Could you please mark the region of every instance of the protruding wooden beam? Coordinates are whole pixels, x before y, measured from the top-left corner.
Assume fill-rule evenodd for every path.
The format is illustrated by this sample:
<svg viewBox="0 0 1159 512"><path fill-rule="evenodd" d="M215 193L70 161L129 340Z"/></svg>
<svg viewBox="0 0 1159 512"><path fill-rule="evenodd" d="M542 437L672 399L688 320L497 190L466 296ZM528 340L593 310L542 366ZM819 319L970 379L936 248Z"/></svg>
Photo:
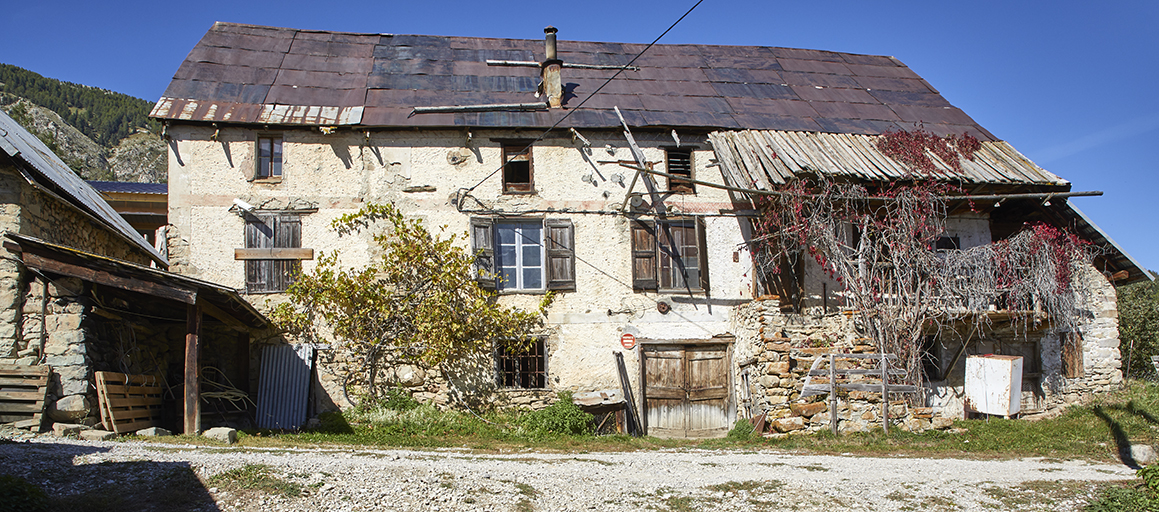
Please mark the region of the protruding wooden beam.
<svg viewBox="0 0 1159 512"><path fill-rule="evenodd" d="M195 304L187 306L187 323L184 378L184 433L188 435L196 435L200 433L201 427L201 418L199 368L200 339L202 318L202 309Z"/></svg>
<svg viewBox="0 0 1159 512"><path fill-rule="evenodd" d="M260 248L256 249L248 248L238 248L233 250L235 251L235 260L251 260L272 259L295 260L312 260L314 257L314 252L312 248Z"/></svg>
<svg viewBox="0 0 1159 512"><path fill-rule="evenodd" d="M246 325L228 313L207 301L199 298L196 305L201 308L205 313L224 323L233 330L243 332L247 330Z"/></svg>

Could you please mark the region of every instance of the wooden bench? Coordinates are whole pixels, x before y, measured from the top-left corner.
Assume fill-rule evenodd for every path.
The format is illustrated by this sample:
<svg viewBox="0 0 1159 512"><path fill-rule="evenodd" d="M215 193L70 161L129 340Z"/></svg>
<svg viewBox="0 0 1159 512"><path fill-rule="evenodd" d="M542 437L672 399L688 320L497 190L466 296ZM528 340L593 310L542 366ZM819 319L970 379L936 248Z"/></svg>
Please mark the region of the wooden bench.
<svg viewBox="0 0 1159 512"><path fill-rule="evenodd" d="M895 354L868 353L844 354L829 353L818 356L811 366L802 389L801 398L829 393L830 420L832 432L837 435L837 389L882 393L882 409L881 418L883 430L888 433L889 393L913 393L918 391L918 387L910 385L894 385L889 383L890 376L906 376L906 371L898 369L890 369L887 361L898 359ZM838 369L836 362L840 360L867 360L877 360L872 368L852 368ZM846 379L853 375L860 375L870 379L876 379L878 382L839 382L839 379ZM828 382L820 384L811 384L813 377L828 376ZM822 369L820 365L828 361L828 369Z"/></svg>

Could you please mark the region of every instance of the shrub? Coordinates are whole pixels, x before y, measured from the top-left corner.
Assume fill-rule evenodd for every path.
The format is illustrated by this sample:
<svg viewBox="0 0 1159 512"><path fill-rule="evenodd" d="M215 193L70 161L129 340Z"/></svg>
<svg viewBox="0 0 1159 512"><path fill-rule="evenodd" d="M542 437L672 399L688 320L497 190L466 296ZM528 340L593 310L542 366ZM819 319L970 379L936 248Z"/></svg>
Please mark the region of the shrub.
<svg viewBox="0 0 1159 512"><path fill-rule="evenodd" d="M10 475L0 475L0 496L5 497L0 502L0 511L41 512L47 512L49 508L48 498L45 492L37 486L28 482L22 478Z"/></svg>
<svg viewBox="0 0 1159 512"><path fill-rule="evenodd" d="M579 436L587 436L592 434L594 430L594 416L583 411L573 403L571 392L560 392L558 401L544 409L527 413L520 417L517 421L521 434L534 439L566 435Z"/></svg>
<svg viewBox="0 0 1159 512"><path fill-rule="evenodd" d="M731 440L744 441L757 439L761 436L755 433L754 424L747 419L738 419L734 424L733 428L727 433L727 438Z"/></svg>

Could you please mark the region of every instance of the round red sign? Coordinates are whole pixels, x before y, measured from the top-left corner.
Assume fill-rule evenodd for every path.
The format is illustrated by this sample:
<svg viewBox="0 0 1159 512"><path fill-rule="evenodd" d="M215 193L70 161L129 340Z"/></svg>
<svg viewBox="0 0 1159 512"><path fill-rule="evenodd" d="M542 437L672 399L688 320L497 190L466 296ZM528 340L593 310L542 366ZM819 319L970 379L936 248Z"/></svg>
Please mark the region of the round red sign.
<svg viewBox="0 0 1159 512"><path fill-rule="evenodd" d="M624 333L621 337L621 343L624 348L629 350L633 349L636 345L636 340L634 335L629 333Z"/></svg>

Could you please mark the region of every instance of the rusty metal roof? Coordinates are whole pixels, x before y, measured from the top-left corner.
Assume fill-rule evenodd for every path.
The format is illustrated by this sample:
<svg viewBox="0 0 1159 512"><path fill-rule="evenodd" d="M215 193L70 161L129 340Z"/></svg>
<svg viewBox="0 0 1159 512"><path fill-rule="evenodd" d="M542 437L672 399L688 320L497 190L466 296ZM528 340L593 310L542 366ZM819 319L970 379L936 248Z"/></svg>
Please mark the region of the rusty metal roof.
<svg viewBox="0 0 1159 512"><path fill-rule="evenodd" d="M41 141L5 113L0 110L0 150L16 161L22 162L30 180L56 194L105 225L113 232L136 246L159 264L168 266L168 261L104 200L102 196L72 170Z"/></svg>
<svg viewBox="0 0 1159 512"><path fill-rule="evenodd" d="M548 127L591 95L615 70L564 67L565 105L563 110L412 114L413 107L526 103L534 101L540 73L536 67L489 65L487 61L542 61L545 43L538 40L322 32L224 23L216 23L188 55L150 115L160 119L288 125L424 126L433 127ZM619 127L619 121L612 108L618 105L630 126L781 130L865 134L912 128L918 122L935 135L969 133L982 140L996 139L903 64L891 57L758 46L656 45L635 62L636 70L624 72L561 126L583 128ZM559 41L559 58L568 64L616 66L628 63L646 45L602 42Z"/></svg>
<svg viewBox="0 0 1159 512"><path fill-rule="evenodd" d="M876 181L888 181L912 178L909 167L883 154L875 145L879 135L761 130L714 131L708 136L723 174L734 186L770 190L803 172ZM1004 141L983 141L971 160L960 159L960 170L956 170L933 155L929 155L937 168L933 177L956 182L1025 185L1069 186L1069 182L1039 167Z"/></svg>

